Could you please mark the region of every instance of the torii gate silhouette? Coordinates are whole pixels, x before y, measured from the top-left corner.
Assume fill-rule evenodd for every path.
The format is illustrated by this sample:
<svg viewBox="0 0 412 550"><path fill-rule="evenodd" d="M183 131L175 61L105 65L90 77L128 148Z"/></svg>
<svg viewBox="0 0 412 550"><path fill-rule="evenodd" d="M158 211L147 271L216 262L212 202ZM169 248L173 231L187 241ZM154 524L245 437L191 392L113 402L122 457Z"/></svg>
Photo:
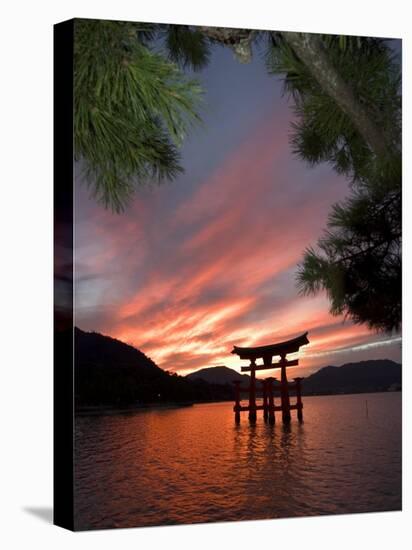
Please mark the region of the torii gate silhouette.
<svg viewBox="0 0 412 550"><path fill-rule="evenodd" d="M250 359L250 365L241 367L241 372L250 372L250 386L245 390L240 387L240 381L234 381L236 394L234 409L236 423L240 422L240 411L249 411L249 419L252 423L256 422L257 410L263 410L263 417L271 423L275 423L275 411L282 411L282 419L284 423L289 423L291 419L291 410L297 410L298 421L303 421L303 405L301 397L301 377L294 378L294 383L289 383L287 379L286 368L298 365L298 359L287 360L286 355L298 352L300 347L309 344L308 331L293 339L269 345L256 347L234 347L231 353L238 355L240 359ZM263 387L263 405L256 405L256 371L275 368L281 368L281 385L274 389L275 378L268 378L262 381ZM241 391L249 391L249 402L247 406L241 406ZM289 389L295 388L297 400L295 404L290 405ZM280 392L281 406L276 406L274 402L274 392ZM280 360L276 363L272 363L273 356L280 356ZM264 360L262 365L255 364L258 359Z"/></svg>

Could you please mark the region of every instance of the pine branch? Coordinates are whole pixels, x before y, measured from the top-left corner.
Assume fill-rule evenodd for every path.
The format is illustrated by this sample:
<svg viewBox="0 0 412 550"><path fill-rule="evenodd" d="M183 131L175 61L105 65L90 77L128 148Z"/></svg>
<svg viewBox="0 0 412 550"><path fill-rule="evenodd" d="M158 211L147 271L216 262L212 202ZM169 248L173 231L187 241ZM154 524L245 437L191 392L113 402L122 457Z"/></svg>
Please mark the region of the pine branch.
<svg viewBox="0 0 412 550"><path fill-rule="evenodd" d="M345 114L349 116L354 125L378 158L384 158L387 154L387 146L381 131L375 124L369 113L366 110L357 100L349 84L343 80L343 79L328 59L324 50L321 40L317 35L306 33L285 32L281 33L285 40L302 60L310 71L321 87L340 107Z"/></svg>
<svg viewBox="0 0 412 550"><path fill-rule="evenodd" d="M76 24L75 45L75 121L74 127L76 159L81 160L86 172L89 184L95 197L115 211L121 211L128 203L137 185L174 179L182 170L178 148L192 125L200 121L197 111L201 97L201 88L197 82L186 77L175 64L148 49L145 42L152 37L144 24L109 21L78 20Z"/></svg>

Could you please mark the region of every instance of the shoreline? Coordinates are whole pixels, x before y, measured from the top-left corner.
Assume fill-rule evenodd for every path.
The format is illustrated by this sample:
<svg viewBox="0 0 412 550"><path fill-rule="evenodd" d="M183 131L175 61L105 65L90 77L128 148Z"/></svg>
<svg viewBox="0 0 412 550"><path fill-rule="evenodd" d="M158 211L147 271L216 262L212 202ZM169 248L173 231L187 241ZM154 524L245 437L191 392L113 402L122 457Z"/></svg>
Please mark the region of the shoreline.
<svg viewBox="0 0 412 550"><path fill-rule="evenodd" d="M165 410L188 407L192 407L195 405L199 405L219 403L232 403L232 400L219 400L217 401L181 402L157 403L152 403L140 404L127 407L112 407L98 406L82 407L75 410L75 416L101 416L132 413L150 411L157 411ZM339 393L303 394L302 397L324 397L348 395L363 395L379 393L402 393L402 390L382 390L363 392Z"/></svg>
<svg viewBox="0 0 412 550"><path fill-rule="evenodd" d="M158 403L153 403L141 404L124 407L115 407L97 406L81 407L75 410L75 416L92 416L103 415L122 414L156 410L165 410L186 407L192 407L196 402L186 402L188 403L181 402L173 403L171 402L162 404Z"/></svg>

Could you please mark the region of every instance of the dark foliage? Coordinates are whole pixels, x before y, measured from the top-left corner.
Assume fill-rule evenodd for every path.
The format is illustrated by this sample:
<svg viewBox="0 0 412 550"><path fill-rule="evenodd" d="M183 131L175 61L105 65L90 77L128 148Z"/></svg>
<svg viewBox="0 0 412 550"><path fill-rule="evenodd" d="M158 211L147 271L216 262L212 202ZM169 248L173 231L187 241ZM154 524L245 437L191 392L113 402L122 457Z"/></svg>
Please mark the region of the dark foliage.
<svg viewBox="0 0 412 550"><path fill-rule="evenodd" d="M323 238L318 241L318 249L308 248L305 254L304 261L299 270L299 285L302 293L309 294L325 289L330 300L332 314L346 314L356 323L364 323L373 328L384 331L400 330L402 310L401 217L401 197L399 192L389 193L382 197L376 197L370 193L358 192L344 203L334 207L328 221L328 229Z"/></svg>
<svg viewBox="0 0 412 550"><path fill-rule="evenodd" d="M196 28L183 25L168 25L161 28L160 34L165 38L166 53L172 61L186 68L191 68L195 70L200 70L206 66L210 57L210 46L208 38Z"/></svg>
<svg viewBox="0 0 412 550"><path fill-rule="evenodd" d="M329 162L337 172L349 178L352 185L351 195L346 201L333 207L326 230L316 246L307 249L297 274L300 291L304 294L313 294L325 289L330 301L332 315L344 314L356 323L365 323L371 328L389 332L399 330L401 325L402 278L401 265L401 92L400 66L397 57L385 40L373 38L347 37L343 42L341 37L324 36L319 42L320 52L326 54L332 75L335 70L344 83L345 101L366 113L374 134L374 142L384 143L384 151L381 155L366 141L354 119L342 108L338 92L333 96L322 86L314 73L299 57L284 37L286 33L273 34L267 60L269 71L284 74L285 90L293 100L296 118L291 138L294 153L312 166L321 162Z"/></svg>
<svg viewBox="0 0 412 550"><path fill-rule="evenodd" d="M74 73L75 95L75 120L74 131L76 159L81 161L85 169L88 183L97 199L115 211L120 211L127 205L137 185L174 179L182 170L178 148L192 123L199 120L197 109L200 100L201 90L197 82L186 77L177 65L151 48L150 43L157 35L157 27L148 24L110 21L77 20L75 25Z"/></svg>

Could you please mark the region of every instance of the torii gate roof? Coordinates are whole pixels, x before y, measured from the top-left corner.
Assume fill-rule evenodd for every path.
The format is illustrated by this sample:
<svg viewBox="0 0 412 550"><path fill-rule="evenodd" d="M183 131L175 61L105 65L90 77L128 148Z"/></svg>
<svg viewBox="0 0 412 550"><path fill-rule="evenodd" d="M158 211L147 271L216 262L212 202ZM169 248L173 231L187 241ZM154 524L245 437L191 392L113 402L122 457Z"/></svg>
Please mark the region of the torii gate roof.
<svg viewBox="0 0 412 550"><path fill-rule="evenodd" d="M234 347L231 353L236 354L242 359L255 359L292 353L297 352L301 346L309 344L309 341L307 337L308 332L305 333L293 339L269 345L254 347L242 347L234 346Z"/></svg>

